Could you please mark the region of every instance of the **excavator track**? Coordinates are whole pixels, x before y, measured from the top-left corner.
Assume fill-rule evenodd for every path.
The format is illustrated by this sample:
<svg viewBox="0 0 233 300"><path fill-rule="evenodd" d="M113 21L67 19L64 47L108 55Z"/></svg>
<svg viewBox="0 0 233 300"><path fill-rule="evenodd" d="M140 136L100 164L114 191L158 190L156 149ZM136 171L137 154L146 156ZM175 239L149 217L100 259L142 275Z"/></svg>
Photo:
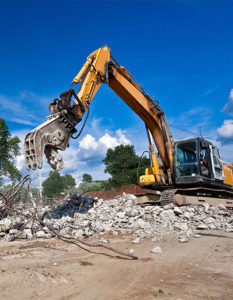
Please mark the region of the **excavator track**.
<svg viewBox="0 0 233 300"><path fill-rule="evenodd" d="M162 191L160 198L160 204L163 206L172 203L179 205L202 205L206 203L213 205L217 205L222 204L226 207L233 208L233 192L221 189L203 188L198 187L196 188L186 188L170 189Z"/></svg>
<svg viewBox="0 0 233 300"><path fill-rule="evenodd" d="M162 206L172 203L175 203L175 195L177 191L177 189L168 189L170 190L165 190L161 193L160 198L160 202Z"/></svg>

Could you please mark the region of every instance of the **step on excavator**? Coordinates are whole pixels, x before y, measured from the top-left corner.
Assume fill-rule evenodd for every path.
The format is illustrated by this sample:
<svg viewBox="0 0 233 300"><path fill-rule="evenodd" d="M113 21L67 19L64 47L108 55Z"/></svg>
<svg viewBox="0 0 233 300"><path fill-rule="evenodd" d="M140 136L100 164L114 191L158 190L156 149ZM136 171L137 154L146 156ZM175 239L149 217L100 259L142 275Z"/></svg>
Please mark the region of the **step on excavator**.
<svg viewBox="0 0 233 300"><path fill-rule="evenodd" d="M86 62L72 82L71 88L60 95L60 99L55 98L49 106L51 115L47 117L45 122L30 132L25 136L24 145L26 166L28 170L42 168L43 154L45 154L48 162L53 170L61 170L65 164L58 150L64 151L69 145L70 138L77 139L80 135L85 125L89 112L89 106L97 91L102 83L106 84L144 121L148 137L151 166L145 169L145 175L139 177L140 186L149 189L153 189L160 192L159 200L162 205L173 202L180 205L189 204L199 204L208 203L214 205L221 203L229 207L233 207L233 172L232 165L224 165L220 157L218 148L207 140L201 137L177 141L174 142L168 122L164 112L157 101L151 98L128 71L124 67L119 65L111 55L109 47L104 46L89 55ZM75 127L83 118L85 113L86 115L78 135ZM79 85L78 93L74 89L75 85ZM157 152L155 152L153 144L156 144Z"/></svg>

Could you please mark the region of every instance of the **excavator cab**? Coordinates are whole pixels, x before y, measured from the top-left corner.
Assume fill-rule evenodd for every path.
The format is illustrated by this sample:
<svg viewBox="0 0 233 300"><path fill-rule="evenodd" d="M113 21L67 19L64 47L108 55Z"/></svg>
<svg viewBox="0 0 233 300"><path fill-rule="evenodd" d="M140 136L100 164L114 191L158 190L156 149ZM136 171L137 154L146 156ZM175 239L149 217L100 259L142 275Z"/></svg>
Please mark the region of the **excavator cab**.
<svg viewBox="0 0 233 300"><path fill-rule="evenodd" d="M175 142L174 147L174 162L175 182L177 185L188 184L202 183L204 184L211 185L217 183L221 185L224 181L224 169L222 161L221 161L218 148L208 141L202 138L194 138L196 139L191 139L180 141Z"/></svg>

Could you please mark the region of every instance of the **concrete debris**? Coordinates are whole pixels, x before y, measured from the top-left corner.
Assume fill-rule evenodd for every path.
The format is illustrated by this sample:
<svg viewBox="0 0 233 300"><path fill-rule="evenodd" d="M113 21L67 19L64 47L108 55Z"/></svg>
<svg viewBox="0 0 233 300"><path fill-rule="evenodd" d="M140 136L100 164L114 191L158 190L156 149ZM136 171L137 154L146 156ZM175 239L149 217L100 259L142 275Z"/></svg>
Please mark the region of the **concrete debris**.
<svg viewBox="0 0 233 300"><path fill-rule="evenodd" d="M135 253L135 250L134 249L130 249L129 252L131 255Z"/></svg>
<svg viewBox="0 0 233 300"><path fill-rule="evenodd" d="M199 223L201 224L198 224L197 229L202 230L207 230L208 228L209 227L205 224L203 223Z"/></svg>
<svg viewBox="0 0 233 300"><path fill-rule="evenodd" d="M101 242L106 244L110 242L106 239L102 238L101 238Z"/></svg>
<svg viewBox="0 0 233 300"><path fill-rule="evenodd" d="M39 238L45 238L45 234L46 235L44 231L41 230L36 232L36 237Z"/></svg>
<svg viewBox="0 0 233 300"><path fill-rule="evenodd" d="M30 219L33 215L33 208L26 208L20 203L24 215L10 215L0 218L0 240L10 241L17 239L49 238L54 237L54 233L49 229L52 228L64 237L73 237L79 239L85 237L102 235L109 232L115 235L119 233L133 233L132 243L136 244L145 238L151 238L153 242L159 241L161 237L168 234L176 235L179 242L183 243L188 241L192 237L199 237L199 233L203 230L222 230L229 232L233 232L233 222L232 211L221 204L217 206L212 206L205 204L202 206L183 206L179 207L173 204L168 204L163 207L156 205L141 206L136 204L136 197L133 195L122 194L114 199L106 201L91 197L83 197L79 195L72 195L53 209L48 207L40 208L38 206L37 215L43 222L43 226L41 222L31 222ZM104 244L109 242L105 239L101 239ZM157 246L151 250L157 249Z"/></svg>
<svg viewBox="0 0 233 300"><path fill-rule="evenodd" d="M186 236L180 236L179 238L179 242L183 243L188 242L189 238Z"/></svg>
<svg viewBox="0 0 233 300"><path fill-rule="evenodd" d="M158 247L154 247L151 251L153 253L160 253L158 254L162 253L162 250L160 246L156 246Z"/></svg>
<svg viewBox="0 0 233 300"><path fill-rule="evenodd" d="M136 239L132 241L132 243L137 244L140 242L140 238L139 237L137 238Z"/></svg>

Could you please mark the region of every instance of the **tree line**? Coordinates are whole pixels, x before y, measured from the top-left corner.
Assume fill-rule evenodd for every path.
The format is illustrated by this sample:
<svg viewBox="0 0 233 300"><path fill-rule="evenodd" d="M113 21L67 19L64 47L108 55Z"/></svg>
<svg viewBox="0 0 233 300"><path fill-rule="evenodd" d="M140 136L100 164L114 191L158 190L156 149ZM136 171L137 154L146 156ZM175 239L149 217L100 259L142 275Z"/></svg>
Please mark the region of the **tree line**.
<svg viewBox="0 0 233 300"><path fill-rule="evenodd" d="M146 168L150 166L150 159L145 157L140 158L136 153L133 145L119 145L113 149L109 148L103 161L105 168L104 172L109 175L109 179L105 180L93 180L91 175L85 172L82 177L82 181L77 188L76 185L75 179L71 174L60 175L60 173L56 171L51 171L47 179L43 183L43 197L52 198L58 197L62 193L81 193L89 191L94 191L114 189L118 188L123 185L132 184L138 184L138 176L144 174ZM20 141L18 137L12 137L4 120L0 118L0 187L3 191L7 189L7 186L3 187L3 176L8 177L13 183L17 180L21 179L22 175L15 165L14 158L20 154L20 149L19 145ZM27 193L26 189L22 189L17 201L22 201L27 198ZM32 192L36 195L40 192L35 187Z"/></svg>

